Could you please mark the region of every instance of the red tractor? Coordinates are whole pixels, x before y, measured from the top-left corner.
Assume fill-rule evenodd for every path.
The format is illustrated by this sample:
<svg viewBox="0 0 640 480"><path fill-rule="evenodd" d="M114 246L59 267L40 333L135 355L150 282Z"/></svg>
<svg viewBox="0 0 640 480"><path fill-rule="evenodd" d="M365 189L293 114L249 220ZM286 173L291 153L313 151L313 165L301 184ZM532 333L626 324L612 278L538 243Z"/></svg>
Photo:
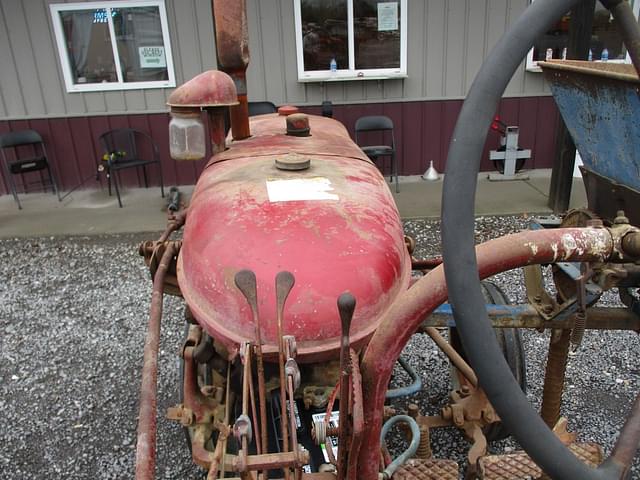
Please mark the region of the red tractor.
<svg viewBox="0 0 640 480"><path fill-rule="evenodd" d="M577 1L537 0L497 45L478 75L461 112L449 152L443 199L443 260L438 258L418 260L412 257L413 242L405 236L392 196L379 170L352 141L343 125L332 119L299 113L293 106L248 120L245 72L248 60L244 1L214 1L219 71L204 72L175 90L168 101L172 109L171 148L176 159L202 158L204 138L210 138L213 154L198 181L188 209L173 215L162 237L140 247L154 277L150 325L145 349L138 435L136 479L153 479L155 462L157 354L164 292L184 298L188 330L181 351L181 402L167 414L184 426L193 460L208 471L208 478L364 479L458 479L457 463L430 457L429 429L458 426L472 442L466 478L539 478L543 473L558 479L627 478L640 438L640 403L635 404L612 455L604 461L596 444L577 444L558 419L566 359L571 344L579 344L584 328L640 329L639 304L634 292L639 285L640 233L637 220L594 203L593 210L567 215L560 228L529 230L474 246L473 207L477 171L485 138L506 83L535 38ZM425 416L413 405L404 413L386 407L392 371L407 341L417 332L427 333L452 361L456 386L449 405L437 416ZM551 329L555 334L548 361L542 416L533 411L513 374L522 365L506 355L505 335L494 327ZM525 266L530 304L514 306L500 305L500 294L481 290L480 279ZM636 68L640 37L627 2L605 2L621 25ZM527 452L487 456L487 437L511 432ZM616 287L625 292L627 309L589 309L602 291ZM410 446L393 460L385 444L385 436L396 423L402 424ZM540 264L556 264L557 297L550 295L540 284ZM226 140L224 112L230 108L231 138ZM436 327L454 327L448 344ZM624 211L638 209L631 192ZM208 132L200 121L203 111L208 115ZM590 199L603 189L590 189Z"/></svg>

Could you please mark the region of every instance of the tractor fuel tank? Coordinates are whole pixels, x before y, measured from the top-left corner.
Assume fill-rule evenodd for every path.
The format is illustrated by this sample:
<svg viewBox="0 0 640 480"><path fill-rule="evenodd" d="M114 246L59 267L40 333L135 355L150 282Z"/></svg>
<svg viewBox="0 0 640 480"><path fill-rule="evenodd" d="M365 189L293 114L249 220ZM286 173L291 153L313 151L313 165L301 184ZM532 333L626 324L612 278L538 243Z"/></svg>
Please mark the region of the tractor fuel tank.
<svg viewBox="0 0 640 480"><path fill-rule="evenodd" d="M400 219L394 200L381 173L352 141L343 125L329 118L309 116L310 134L306 136L286 135L285 117L271 114L251 118L251 138L229 143L229 149L212 157L199 179L192 197L185 226L183 243L178 260L178 280L185 299L194 316L207 332L233 356L243 341L255 342L256 336L251 310L234 282L235 273L243 269L251 269L256 273L263 351L268 355L277 352L277 334L275 278L278 271L287 270L294 274L296 282L285 306L283 332L296 338L300 363L338 357L341 330L336 301L341 292L350 291L358 301L351 327L351 344L363 344L374 331L382 315L409 285L411 268Z"/></svg>

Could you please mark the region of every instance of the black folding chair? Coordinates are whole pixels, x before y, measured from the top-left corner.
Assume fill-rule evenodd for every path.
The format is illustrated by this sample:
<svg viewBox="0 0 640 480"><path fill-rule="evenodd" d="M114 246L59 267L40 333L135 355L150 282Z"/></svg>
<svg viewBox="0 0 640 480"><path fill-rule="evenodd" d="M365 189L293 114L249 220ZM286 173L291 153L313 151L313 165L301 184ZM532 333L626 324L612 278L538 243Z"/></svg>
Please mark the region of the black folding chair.
<svg viewBox="0 0 640 480"><path fill-rule="evenodd" d="M248 108L249 116L253 116L265 114L275 113L277 112L277 108L274 103L267 101L258 101L256 102L248 102Z"/></svg>
<svg viewBox="0 0 640 480"><path fill-rule="evenodd" d="M40 181L31 183L39 183L45 188L50 185L54 194L61 200L57 184L47 158L47 153L43 140L39 133L33 130L21 130L0 135L0 150L2 154L3 173L18 207L22 210L13 176L21 174L24 191L26 193L28 183L23 174L40 171ZM46 182L42 177L42 170L47 170L48 178ZM12 160L7 154L7 149L13 149L14 153Z"/></svg>
<svg viewBox="0 0 640 480"><path fill-rule="evenodd" d="M396 158L395 157L395 151L394 126L392 120L386 116L365 116L360 118L356 121L355 128L355 136L356 143L360 146L362 150L372 161L377 162L378 158L388 156L391 160L391 169L390 182L393 182L393 177L395 177L396 187L396 194L399 190ZM375 132L373 131L381 132L384 136L385 132L390 132L390 136L391 140L390 145L369 145L365 146L361 145L358 134L364 132Z"/></svg>
<svg viewBox="0 0 640 480"><path fill-rule="evenodd" d="M111 195L111 185L112 181L116 191L119 207L123 206L121 201L119 171L134 167L139 176L139 169L142 169L145 187L148 188L148 182L146 166L152 164L157 164L159 172L161 195L164 199L164 190L161 164L157 145L147 133L138 130L127 128L111 130L102 134L99 139L105 150L100 167L106 172L108 184L109 195Z"/></svg>

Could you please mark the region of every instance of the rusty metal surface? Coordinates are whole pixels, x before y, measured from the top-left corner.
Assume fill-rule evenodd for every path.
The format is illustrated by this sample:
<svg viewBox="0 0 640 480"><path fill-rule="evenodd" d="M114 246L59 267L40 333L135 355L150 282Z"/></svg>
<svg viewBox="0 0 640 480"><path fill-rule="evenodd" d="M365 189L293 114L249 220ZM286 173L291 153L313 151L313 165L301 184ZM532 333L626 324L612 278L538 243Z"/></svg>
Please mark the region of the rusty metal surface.
<svg viewBox="0 0 640 480"><path fill-rule="evenodd" d="M553 428L560 417L560 409L564 387L565 375L568 357L571 334L570 330L555 331L551 335L546 367L541 410L541 416L549 428Z"/></svg>
<svg viewBox="0 0 640 480"><path fill-rule="evenodd" d="M154 277L150 311L149 323L145 342L140 397L140 407L137 432L136 455L136 480L153 480L155 476L157 414L157 391L158 353L162 312L164 282L164 278L172 258L178 252L175 245L169 244L165 250Z"/></svg>
<svg viewBox="0 0 640 480"><path fill-rule="evenodd" d="M238 102L236 88L230 76L223 72L218 70L209 70L198 75L176 88L170 95L167 101L168 105L174 107L194 107L198 108L236 105Z"/></svg>
<svg viewBox="0 0 640 480"><path fill-rule="evenodd" d="M359 478L373 478L377 473L378 458L377 453L386 391L394 363L410 337L418 328L423 319L448 297L443 267L437 267L417 282L407 291L402 294L382 319L365 352L362 364L363 380L363 394L368 400L365 416L366 433L359 461L360 467ZM480 278L485 278L500 272L530 264L563 261L605 261L612 255L614 247L613 235L606 229L591 228L575 229L563 229L528 231L504 237L479 245L476 250Z"/></svg>
<svg viewBox="0 0 640 480"><path fill-rule="evenodd" d="M357 145L352 142L348 132L344 125L337 121L329 118L313 115L308 115L309 124L312 134L307 137L297 137L286 135L286 117L275 113L251 117L250 122L252 136L247 139L229 142L230 149L211 158L206 168L210 168L212 164L240 158L270 156L278 155L283 156L292 153L313 158L342 157L358 159L373 164Z"/></svg>
<svg viewBox="0 0 640 480"><path fill-rule="evenodd" d="M544 329L572 329L573 321L571 317L557 318L547 321L541 317L535 308L529 305L510 306L506 309L499 305L491 305L486 309L494 328L521 328ZM627 330L640 331L640 318L627 308L599 307L588 308L585 328L599 330ZM436 327L455 327L450 310L450 305L442 305L448 309L439 308L422 322L421 328Z"/></svg>
<svg viewBox="0 0 640 480"><path fill-rule="evenodd" d="M231 108L230 116L232 136L236 140L248 138L250 134L248 111L246 71L250 59L248 45L249 41L248 34L248 26L245 0L212 0L212 4L215 26L216 48L218 68L232 77L237 93L238 105Z"/></svg>
<svg viewBox="0 0 640 480"><path fill-rule="evenodd" d="M326 319L335 318L335 299L347 289L360 301L351 328L351 344L357 351L373 332L381 315L401 292L408 288L410 279L410 258L404 243L404 235L395 202L379 170L366 159L350 138L342 125L330 119L310 116L312 128L315 121L324 127L310 137L295 138L317 154L312 155L310 168L300 172L283 171L276 168L274 161L280 152L289 153L288 142L293 138L284 134L284 117L264 115L257 117L262 128L254 130L254 136L244 141L231 143L231 149L213 158L229 155L234 160L209 164L196 185L184 230L183 246L178 262L178 278L182 292L194 315L207 331L224 345L232 355L242 341L255 339L255 330L250 309L233 283L235 273L250 266L255 272L261 312L265 358L272 362L277 349L276 312L273 279L277 272L286 269L296 273L297 281L285 311L284 330L298 339L300 363L336 357L340 341L340 324ZM304 185L328 185L327 195L317 199L300 200L274 199L268 195L275 181L288 194L291 182ZM273 134L273 122L282 122L282 134Z"/></svg>
<svg viewBox="0 0 640 480"><path fill-rule="evenodd" d="M518 451L510 454L486 456L481 458L478 463L478 477L482 480L514 480L537 479L546 479L541 470L529 457L525 452ZM592 467L596 467L602 462L603 458L602 451L599 445L592 443L576 443L569 445L569 449L583 462Z"/></svg>
<svg viewBox="0 0 640 480"><path fill-rule="evenodd" d="M411 459L401 466L400 466L393 476L393 480L458 480L459 476L459 470L458 465L455 461L443 459Z"/></svg>
<svg viewBox="0 0 640 480"><path fill-rule="evenodd" d="M352 349L350 352L352 373L351 377L352 395L351 410L352 427L347 470L347 480L358 480L357 473L357 463L364 430L364 419L363 410L364 400L362 396L362 392L361 375L359 367L359 359L357 354Z"/></svg>

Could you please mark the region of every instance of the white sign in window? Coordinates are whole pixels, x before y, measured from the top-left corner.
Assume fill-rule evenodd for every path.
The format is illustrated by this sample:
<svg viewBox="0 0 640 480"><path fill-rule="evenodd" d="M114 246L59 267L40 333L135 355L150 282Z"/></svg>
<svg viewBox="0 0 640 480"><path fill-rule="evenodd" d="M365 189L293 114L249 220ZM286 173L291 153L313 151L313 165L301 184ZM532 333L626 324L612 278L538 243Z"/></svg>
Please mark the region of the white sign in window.
<svg viewBox="0 0 640 480"><path fill-rule="evenodd" d="M383 3L378 3L377 7L378 11L378 31L393 31L398 29L398 2L385 2Z"/></svg>
<svg viewBox="0 0 640 480"><path fill-rule="evenodd" d="M319 81L400 78L406 77L407 31L407 0L390 1L386 0L294 0L296 28L296 39L299 81Z"/></svg>
<svg viewBox="0 0 640 480"><path fill-rule="evenodd" d="M72 92L174 87L175 80L164 0L132 0L98 2L54 4L50 5L54 30L67 91Z"/></svg>
<svg viewBox="0 0 640 480"><path fill-rule="evenodd" d="M139 56L140 64L141 68L157 68L166 67L166 61L164 47L162 46L147 46L143 47L139 47Z"/></svg>

